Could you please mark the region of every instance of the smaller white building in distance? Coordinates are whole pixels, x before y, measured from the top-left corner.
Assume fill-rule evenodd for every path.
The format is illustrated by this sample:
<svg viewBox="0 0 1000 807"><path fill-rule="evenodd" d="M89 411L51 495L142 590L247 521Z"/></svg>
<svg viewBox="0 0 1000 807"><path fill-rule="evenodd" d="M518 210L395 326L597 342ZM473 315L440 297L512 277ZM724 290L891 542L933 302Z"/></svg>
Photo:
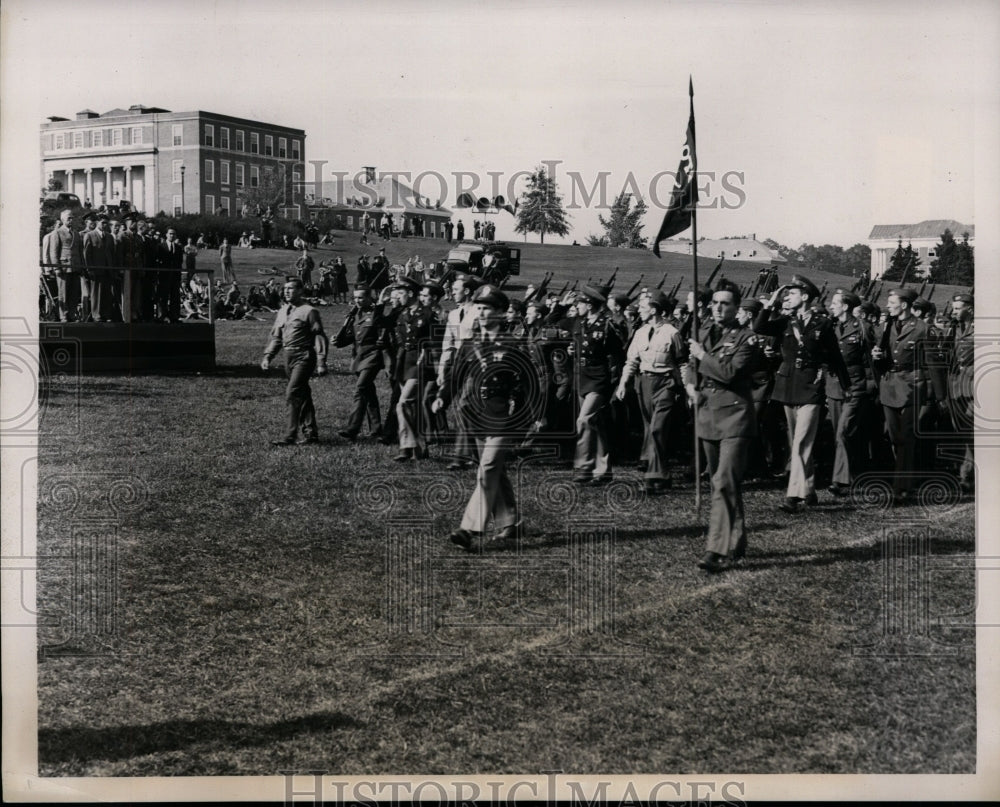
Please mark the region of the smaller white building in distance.
<svg viewBox="0 0 1000 807"><path fill-rule="evenodd" d="M699 239L698 244L698 255L707 258L717 258L782 265L787 264L787 260L776 251L772 250L754 238L728 238L724 239ZM660 251L692 255L691 239L668 239L659 244Z"/></svg>
<svg viewBox="0 0 1000 807"><path fill-rule="evenodd" d="M915 273L916 277L925 276L929 270L931 261L936 257L936 248L945 230L950 230L957 242L962 242L964 232L968 232L970 244L974 244L975 226L964 224L954 220L926 220L915 224L889 225L874 225L868 240L871 251L871 278L879 278L890 266L892 257L901 242L904 249L909 243L918 254L920 263Z"/></svg>

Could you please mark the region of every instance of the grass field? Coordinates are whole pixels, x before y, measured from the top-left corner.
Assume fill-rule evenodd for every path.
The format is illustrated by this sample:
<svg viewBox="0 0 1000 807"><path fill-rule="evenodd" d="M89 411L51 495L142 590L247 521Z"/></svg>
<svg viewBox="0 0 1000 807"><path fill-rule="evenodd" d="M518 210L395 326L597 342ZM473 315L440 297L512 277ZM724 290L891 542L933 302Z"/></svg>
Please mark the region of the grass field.
<svg viewBox="0 0 1000 807"><path fill-rule="evenodd" d="M775 511L782 491L750 485L745 493L751 546L745 568L715 578L697 570L708 510L695 514L690 485L646 501L634 467L619 468L614 487L573 492L567 467L545 460L524 461L516 479L529 533L517 550L462 554L443 537L457 525L473 472L449 473L440 458L402 469L390 460L394 450L365 440L349 445L333 436L346 414L353 384L347 352L334 352L330 376L312 382L323 439L319 446L273 449L283 416L283 376L257 370L269 321L218 322L216 375L95 376L51 385L42 411L39 488L39 760L43 776L247 775L311 768L335 774L572 773L957 773L975 771L974 502L954 497L943 484L922 505L887 512L874 495L853 505L821 493L820 507L798 518ZM623 284L650 257L617 250L536 246L525 251L526 275L598 274L599 264L620 265ZM256 251L235 256L240 279L257 282L257 266L293 262L292 252ZM343 306L323 310L329 332L340 326ZM437 257L416 239L407 252ZM390 260L406 258L401 244L392 242ZM354 244L342 253L353 268Z"/></svg>

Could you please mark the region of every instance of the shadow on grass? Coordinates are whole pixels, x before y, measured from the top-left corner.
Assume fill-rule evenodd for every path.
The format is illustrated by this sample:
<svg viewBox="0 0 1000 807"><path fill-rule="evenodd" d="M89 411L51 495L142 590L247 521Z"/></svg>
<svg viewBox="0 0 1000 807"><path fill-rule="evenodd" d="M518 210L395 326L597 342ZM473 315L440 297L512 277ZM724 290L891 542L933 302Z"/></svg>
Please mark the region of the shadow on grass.
<svg viewBox="0 0 1000 807"><path fill-rule="evenodd" d="M271 370L265 372L261 370L259 363L253 364L229 365L217 365L214 370L202 372L198 374L219 378L246 378L265 379L272 378L285 379L283 360L279 359L274 362ZM340 376L349 376L353 378L355 374L347 370L338 370L330 368L327 375L331 377ZM322 378L314 375L310 381L322 383Z"/></svg>
<svg viewBox="0 0 1000 807"><path fill-rule="evenodd" d="M122 726L111 728L78 728L40 729L38 736L39 759L42 763L55 764L82 759L114 761L151 754L181 750L193 744L210 742L214 748L235 748L259 746L294 738L303 734L358 728L365 725L339 712L322 712L313 715L261 725L221 720L178 720L139 726Z"/></svg>
<svg viewBox="0 0 1000 807"><path fill-rule="evenodd" d="M846 562L869 562L882 560L882 540L866 546L838 547L818 552L810 552L806 550L782 552L760 552L749 549L744 569L748 571L785 567L804 566L822 566ZM946 539L931 537L928 542L926 550L928 556L939 556L969 553L974 551L974 539ZM895 557L901 557L896 552Z"/></svg>

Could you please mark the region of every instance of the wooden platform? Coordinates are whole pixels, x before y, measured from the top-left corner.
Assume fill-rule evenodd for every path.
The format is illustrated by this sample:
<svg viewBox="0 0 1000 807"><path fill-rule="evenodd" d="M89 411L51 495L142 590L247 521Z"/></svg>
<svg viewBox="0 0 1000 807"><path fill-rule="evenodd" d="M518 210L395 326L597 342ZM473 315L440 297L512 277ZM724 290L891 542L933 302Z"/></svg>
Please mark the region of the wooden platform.
<svg viewBox="0 0 1000 807"><path fill-rule="evenodd" d="M215 368L214 324L203 321L172 324L150 323L62 323L40 322L39 327L39 350L43 373L106 372L211 370Z"/></svg>

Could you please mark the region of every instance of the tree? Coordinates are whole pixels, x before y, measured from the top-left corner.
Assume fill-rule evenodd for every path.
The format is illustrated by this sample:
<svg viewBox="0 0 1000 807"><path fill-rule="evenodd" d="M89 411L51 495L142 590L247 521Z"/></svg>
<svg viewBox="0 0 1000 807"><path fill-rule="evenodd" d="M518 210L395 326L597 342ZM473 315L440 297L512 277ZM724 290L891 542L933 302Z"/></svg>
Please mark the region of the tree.
<svg viewBox="0 0 1000 807"><path fill-rule="evenodd" d="M962 285L966 285L970 286L974 285L974 249L969 243L969 232L963 232L963 242L958 245L958 258L956 262L956 269L953 282Z"/></svg>
<svg viewBox="0 0 1000 807"><path fill-rule="evenodd" d="M545 233L553 233L560 236L566 236L570 230L566 220L568 215L564 209L562 199L558 194L555 180L547 175L544 167L539 166L527 179L527 190L522 194L517 214L516 233L540 233L540 243L544 243Z"/></svg>
<svg viewBox="0 0 1000 807"><path fill-rule="evenodd" d="M889 267L884 273L881 279L885 281L898 281L902 279L905 271L907 282L915 280L921 262L916 251L912 248L912 244L908 244L906 248L902 247L901 239L899 239L897 249L892 256Z"/></svg>
<svg viewBox="0 0 1000 807"><path fill-rule="evenodd" d="M935 247L935 257L931 262L929 275L932 282L959 285L972 285L973 281L974 269L973 249L968 242L968 233L963 233L963 242L958 244L950 230L946 229L942 234L940 243Z"/></svg>
<svg viewBox="0 0 1000 807"><path fill-rule="evenodd" d="M599 236L591 234L586 237L587 245L590 246L606 247L611 246L607 235Z"/></svg>
<svg viewBox="0 0 1000 807"><path fill-rule="evenodd" d="M634 249L648 249L647 239L640 234L643 228L642 220L648 208L641 197L633 210L631 207L632 195L623 191L616 198L611 207L609 220L599 215L599 221L605 232L606 246Z"/></svg>
<svg viewBox="0 0 1000 807"><path fill-rule="evenodd" d="M871 251L870 247L864 244L858 243L844 251L842 265L842 274L849 275L853 278L868 278L870 273L871 263Z"/></svg>
<svg viewBox="0 0 1000 807"><path fill-rule="evenodd" d="M248 185L237 191L237 196L241 203L251 215L260 215L269 208L276 210L281 206L290 203L292 196L292 189L283 165L261 167L259 183L254 188Z"/></svg>
<svg viewBox="0 0 1000 807"><path fill-rule="evenodd" d="M63 185L62 181L55 178L56 177L50 177L46 186L42 190L43 192L58 192L63 190Z"/></svg>

